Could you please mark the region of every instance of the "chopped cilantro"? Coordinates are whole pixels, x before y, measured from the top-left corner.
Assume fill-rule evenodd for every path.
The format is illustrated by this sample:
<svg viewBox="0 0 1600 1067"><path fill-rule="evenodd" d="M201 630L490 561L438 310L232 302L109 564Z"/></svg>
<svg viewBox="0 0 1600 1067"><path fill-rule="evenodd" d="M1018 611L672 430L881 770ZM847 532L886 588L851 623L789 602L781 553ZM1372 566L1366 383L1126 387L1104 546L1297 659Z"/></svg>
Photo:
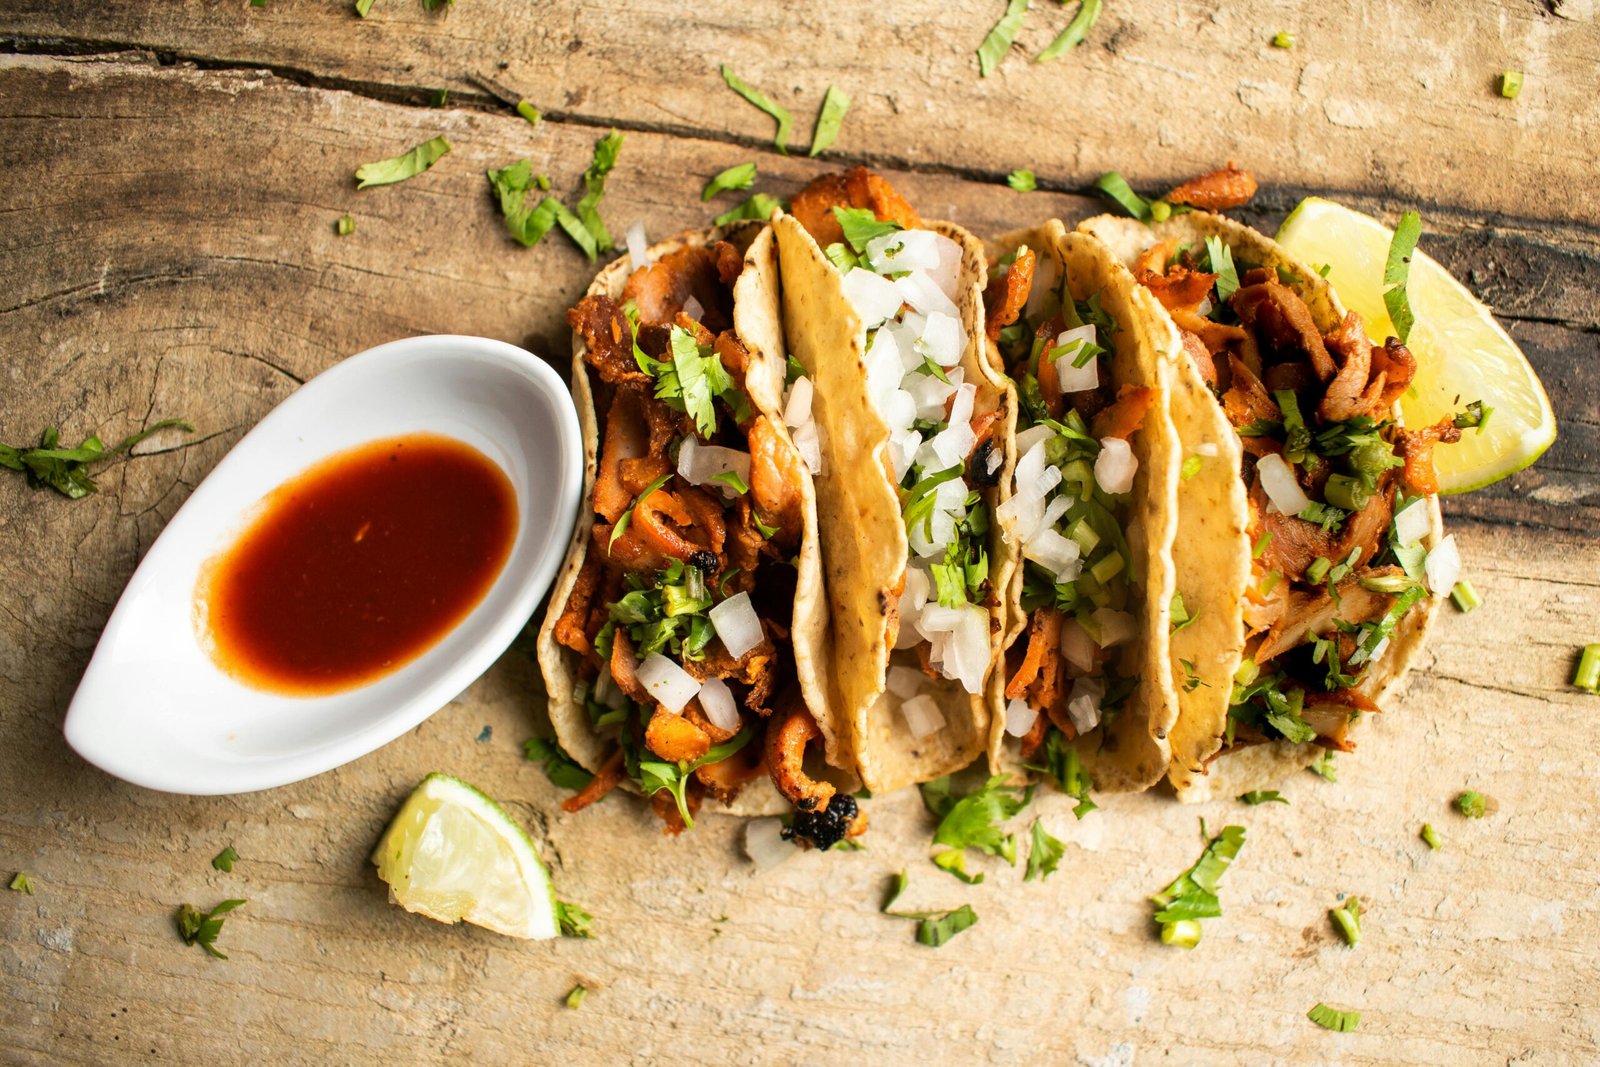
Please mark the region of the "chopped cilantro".
<svg viewBox="0 0 1600 1067"><path fill-rule="evenodd" d="M1348 946L1353 948L1359 944L1361 938L1360 925L1361 908L1358 897L1351 896L1346 898L1341 906L1330 910L1330 917L1340 930L1344 937Z"/></svg>
<svg viewBox="0 0 1600 1067"><path fill-rule="evenodd" d="M1439 850L1441 846L1440 839L1434 828L1429 823L1424 823L1421 828L1419 835L1431 850Z"/></svg>
<svg viewBox="0 0 1600 1067"><path fill-rule="evenodd" d="M857 255L864 254L867 243L878 237L901 230L901 225L891 220L879 220L870 208L851 208L835 206L832 210L843 231L846 240Z"/></svg>
<svg viewBox="0 0 1600 1067"><path fill-rule="evenodd" d="M997 775L988 779L983 786L958 799L947 797L948 805L941 814L941 820L934 836L934 843L957 849L976 848L991 856L999 855L1012 864L1015 859L1015 835L1002 832L1000 825L1021 811L1032 799L1033 787L1023 788L1007 785L1005 775Z"/></svg>
<svg viewBox="0 0 1600 1067"><path fill-rule="evenodd" d="M908 872L903 869L892 878L888 892L880 907L880 911L887 914L895 902L904 892L908 884Z"/></svg>
<svg viewBox="0 0 1600 1067"><path fill-rule="evenodd" d="M1266 803L1275 803L1290 804L1288 800L1282 796L1280 791L1274 790L1252 790L1240 795L1237 799L1249 805L1254 806Z"/></svg>
<svg viewBox="0 0 1600 1067"><path fill-rule="evenodd" d="M1129 215L1142 221L1149 219L1151 214L1149 202L1135 193L1124 177L1120 173L1113 171L1102 174L1094 183L1095 188L1119 205Z"/></svg>
<svg viewBox="0 0 1600 1067"><path fill-rule="evenodd" d="M1397 338L1402 342L1406 341L1414 322L1414 317L1407 294L1407 286L1410 265L1421 231L1420 214L1414 210L1403 214L1396 227L1389 251L1383 277L1383 299Z"/></svg>
<svg viewBox="0 0 1600 1067"><path fill-rule="evenodd" d="M576 214L592 237L598 252L610 252L614 246L613 240L598 211L598 206L604 194L607 175L614 169L624 137L619 131L613 130L596 142L591 162L583 177L585 192L576 207Z"/></svg>
<svg viewBox="0 0 1600 1067"><path fill-rule="evenodd" d="M696 768L727 759L744 748L754 736L753 727L747 726L731 739L713 746L704 755L692 760L680 760L675 763L642 759L637 762L638 775L634 779L648 798L664 790L670 792L676 802L679 814L685 828L693 829L694 821L688 807L686 790Z"/></svg>
<svg viewBox="0 0 1600 1067"><path fill-rule="evenodd" d="M182 904L176 914L175 919L178 931L185 944L198 945L213 957L225 960L229 958L215 947L215 942L223 926L225 914L247 903L240 899L230 899L221 902L208 911L203 912L189 904Z"/></svg>
<svg viewBox="0 0 1600 1067"><path fill-rule="evenodd" d="M852 101L848 94L834 85L830 85L827 89L813 133L812 143L808 155L815 157L833 145L838 136L846 113Z"/></svg>
<svg viewBox="0 0 1600 1067"><path fill-rule="evenodd" d="M575 1009L579 1008L587 993L587 989L581 983L574 986L564 999L565 1006L570 1009Z"/></svg>
<svg viewBox="0 0 1600 1067"><path fill-rule="evenodd" d="M919 920L915 938L919 944L937 948L948 942L957 934L976 924L979 918L969 905L963 904L959 908L942 913L925 913L915 916Z"/></svg>
<svg viewBox="0 0 1600 1067"><path fill-rule="evenodd" d="M1519 71L1507 70L1501 74L1499 82L1499 92L1502 97L1508 99L1515 99L1519 97L1523 87L1524 73Z"/></svg>
<svg viewBox="0 0 1600 1067"><path fill-rule="evenodd" d="M967 884L981 884L986 876L982 873L968 874L965 864L966 854L963 849L950 849L937 853L931 860L936 866Z"/></svg>
<svg viewBox="0 0 1600 1067"><path fill-rule="evenodd" d="M979 63L980 77L988 78L1012 46L1030 5L1028 0L1008 0L1006 12L985 37L977 51Z"/></svg>
<svg viewBox="0 0 1600 1067"><path fill-rule="evenodd" d="M444 136L438 136L413 147L401 155L361 165L355 172L358 189L401 182L424 172L451 150L451 146Z"/></svg>
<svg viewBox="0 0 1600 1067"><path fill-rule="evenodd" d="M1065 851L1064 843L1052 835L1044 828L1042 820L1036 818L1031 828L1031 842L1024 881L1030 881L1036 878L1043 880L1056 871Z"/></svg>
<svg viewBox="0 0 1600 1067"><path fill-rule="evenodd" d="M1360 1012L1335 1009L1320 1002L1307 1012L1308 1018L1322 1028L1339 1032L1352 1032L1358 1029L1361 1016Z"/></svg>
<svg viewBox="0 0 1600 1067"><path fill-rule="evenodd" d="M749 220L764 221L770 218L774 211L782 209L786 206L783 201L765 193L756 193L736 207L716 217L714 224L718 226L726 226L735 222Z"/></svg>
<svg viewBox="0 0 1600 1067"><path fill-rule="evenodd" d="M557 900L555 904L556 916L561 936L571 938L592 939L591 925L594 917L581 907L571 902Z"/></svg>
<svg viewBox="0 0 1600 1067"><path fill-rule="evenodd" d="M356 229L356 222L353 216L349 213L345 213L338 218L335 225L336 234L340 236L347 236L354 233Z"/></svg>
<svg viewBox="0 0 1600 1067"><path fill-rule="evenodd" d="M1335 764L1335 754L1333 750L1324 749L1319 758L1309 765L1307 769L1331 782L1337 782L1337 770Z"/></svg>
<svg viewBox="0 0 1600 1067"><path fill-rule="evenodd" d="M1089 796L1094 784L1083 768L1078 750L1066 741L1058 730L1047 730L1044 746L1044 763L1040 765L1025 765L1025 769L1045 774L1060 791L1078 801L1074 808L1074 816L1080 820L1090 812L1097 810L1097 806ZM1111 702L1109 691L1104 706Z"/></svg>
<svg viewBox="0 0 1600 1067"><path fill-rule="evenodd" d="M1453 803L1456 810L1466 818L1477 819L1483 818L1487 810L1487 800L1481 793L1471 790L1462 791L1455 799Z"/></svg>
<svg viewBox="0 0 1600 1067"><path fill-rule="evenodd" d="M592 776L572 759L557 741L535 736L524 742L524 756L528 761L543 762L545 773L552 784L560 788L576 791L588 786Z"/></svg>
<svg viewBox="0 0 1600 1067"><path fill-rule="evenodd" d="M1036 178L1033 170L1021 169L1009 173L1007 177L1007 184L1014 190L1021 192L1035 191L1037 187Z"/></svg>
<svg viewBox="0 0 1600 1067"><path fill-rule="evenodd" d="M228 873L232 872L234 863L239 859L238 853L230 843L211 860L211 865L214 869Z"/></svg>
<svg viewBox="0 0 1600 1067"><path fill-rule="evenodd" d="M1035 62L1046 62L1056 58L1072 48L1082 43L1099 18L1103 8L1103 0L1082 0L1076 13L1068 25L1036 58Z"/></svg>
<svg viewBox="0 0 1600 1067"><path fill-rule="evenodd" d="M41 435L39 446L30 448L0 445L0 467L26 473L29 485L36 488L48 487L71 499L81 499L99 488L89 475L88 466L106 461L129 450L158 431L174 427L193 433L194 426L178 418L159 421L107 448L98 436L92 435L75 448L67 449L59 448L59 433L55 427L47 427Z"/></svg>
<svg viewBox="0 0 1600 1067"><path fill-rule="evenodd" d="M788 155L788 144L793 124L793 118L790 112L775 103L772 99L739 78L728 65L724 64L721 68L721 74L726 85L748 102L776 120L777 126L775 145L780 154Z"/></svg>
<svg viewBox="0 0 1600 1067"><path fill-rule="evenodd" d="M613 529L608 542L608 550L621 537L631 523L633 512L638 503L648 497L667 483L672 477L674 472L669 472L656 479L645 488L618 520Z"/></svg>
<svg viewBox="0 0 1600 1067"><path fill-rule="evenodd" d="M753 184L757 175L757 164L753 162L745 162L725 169L716 174L707 182L702 191L702 201L708 201L724 191L748 189Z"/></svg>
<svg viewBox="0 0 1600 1067"><path fill-rule="evenodd" d="M1170 632L1175 633L1192 624L1198 616L1198 611L1191 614L1186 608L1181 592L1174 592L1170 605Z"/></svg>
<svg viewBox="0 0 1600 1067"><path fill-rule="evenodd" d="M1215 281L1218 305L1226 303L1238 289L1240 284L1231 249L1220 237L1212 236L1205 239L1209 260L1210 272L1218 275ZM1286 446L1286 451L1292 450Z"/></svg>
<svg viewBox="0 0 1600 1067"><path fill-rule="evenodd" d="M1217 837L1210 840L1195 865L1182 874L1160 893L1150 899L1159 907L1153 918L1163 926L1163 942L1193 949L1200 939L1199 919L1222 915L1216 884L1237 855L1244 841L1245 829L1239 826L1226 826Z"/></svg>
<svg viewBox="0 0 1600 1067"><path fill-rule="evenodd" d="M1273 47L1286 50L1294 48L1296 42L1296 38L1295 34L1285 31L1279 31L1272 39L1271 43Z"/></svg>
<svg viewBox="0 0 1600 1067"><path fill-rule="evenodd" d="M486 174L496 194L508 233L521 244L528 247L536 246L557 222L557 209L562 206L552 197L544 197L536 204L530 203L533 190L548 186L547 179L533 174L531 161L522 160L503 168L487 170Z"/></svg>
<svg viewBox="0 0 1600 1067"><path fill-rule="evenodd" d="M10 890L32 896L35 892L32 876L23 871L18 871L8 885Z"/></svg>

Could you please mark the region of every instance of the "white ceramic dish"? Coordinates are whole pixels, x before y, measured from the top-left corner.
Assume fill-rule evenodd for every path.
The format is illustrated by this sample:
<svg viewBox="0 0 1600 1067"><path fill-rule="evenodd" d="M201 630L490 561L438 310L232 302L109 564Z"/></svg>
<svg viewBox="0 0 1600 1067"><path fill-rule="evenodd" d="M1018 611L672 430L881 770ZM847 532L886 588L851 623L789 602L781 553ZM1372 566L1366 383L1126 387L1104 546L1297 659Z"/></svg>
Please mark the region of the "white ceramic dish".
<svg viewBox="0 0 1600 1067"><path fill-rule="evenodd" d="M112 614L67 713L65 738L84 759L121 778L148 788L190 794L229 794L269 788L310 777L368 753L417 725L479 677L513 640L550 586L570 538L582 485L582 441L570 393L553 370L528 352L504 342L465 336L423 336L385 344L349 358L304 385L250 431L191 495L141 562ZM192 621L193 594L202 562L231 543L260 499L287 479L331 454L377 438L422 431L450 436L479 450L504 470L516 491L520 524L506 565L485 597L463 621L414 661L365 686L323 697L291 697L249 688L219 669L201 648Z"/></svg>

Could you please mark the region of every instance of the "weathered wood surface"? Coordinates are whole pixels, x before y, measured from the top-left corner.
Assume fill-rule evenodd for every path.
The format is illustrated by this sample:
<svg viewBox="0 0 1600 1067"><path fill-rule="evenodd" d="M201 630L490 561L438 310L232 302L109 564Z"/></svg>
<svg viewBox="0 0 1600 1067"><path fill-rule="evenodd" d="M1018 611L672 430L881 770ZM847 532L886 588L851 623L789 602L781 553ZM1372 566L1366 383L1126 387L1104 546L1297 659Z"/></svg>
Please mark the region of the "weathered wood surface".
<svg viewBox="0 0 1600 1067"><path fill-rule="evenodd" d="M1385 5L1358 47L1331 16L1182 4L1182 25L1250 40L1249 61L1329 65L1293 107L1310 128L1284 152L1267 118L1180 101L1179 142L1160 146L1133 132L1149 93L1120 82L1166 78L1199 94L1242 60L1168 45L1153 5L1115 4L1095 45L1048 69L1011 56L1001 82L977 83L969 54L999 5L911 11L936 24L893 35L906 72L873 73L872 37L823 7L790 29L749 5L708 4L693 25L659 4L528 11L463 0L446 22L388 0L362 25L337 6L274 1L265 13L238 5L102 5L76 18L12 3L0 21L20 52L103 52L98 56L0 55L0 440L21 441L47 422L109 437L168 414L195 419L195 437L155 439L102 476L103 494L76 504L0 480L0 869L33 872L38 895L0 894L1 1055L12 1062L656 1061L994 1061L1561 1063L1600 1057L1600 856L1592 841L1600 705L1567 688L1575 646L1595 639L1600 593L1600 336L1593 181L1596 123L1573 63L1600 55L1593 20L1553 20L1536 4L1485 4L1509 29L1424 1ZM632 127L604 209L615 230L640 217L655 236L710 218L697 196L706 175L749 157L764 123L705 73L724 58L754 80L791 71L805 101L850 70L861 80L840 153L905 161L918 172L894 175L925 210L992 232L1056 212L1074 218L1098 206L1062 193L1017 194L973 179L1029 164L1067 189L1112 164L1151 184L1230 154L1274 176L1259 217L1272 222L1302 189L1337 188L1367 210L1426 209L1426 246L1499 307L1551 388L1563 436L1536 468L1446 507L1486 607L1469 618L1447 611L1421 671L1331 785L1308 774L1284 787L1294 806L1182 808L1161 794L1114 800L1079 824L1058 797L1035 802L1051 830L1071 842L1063 872L1040 886L994 864L984 886L963 887L925 862L929 825L912 795L873 800L869 852L801 858L759 875L740 857L736 822L713 818L682 841L663 840L638 805L613 802L574 818L519 749L538 719L528 648L518 646L458 701L383 751L307 783L238 798L179 798L134 789L83 765L60 740L60 718L103 622L144 549L226 448L298 383L358 349L408 333L469 331L563 353L561 312L591 271L563 242L525 251L504 238L480 171L525 155L570 191L604 122ZM413 918L388 905L365 856L404 792L435 768L474 780L542 834L562 892L599 916L599 941L526 944ZM1146 899L1197 855L1196 814L1250 828L1202 948L1183 954L1153 941ZM1384 130L1339 128L1335 114L1368 114L1385 126L1427 106L1387 87L1372 53L1416 25L1445 35L1425 48L1436 90L1471 83L1396 163ZM404 93L482 69L533 97L579 94L537 131L478 97L442 111L414 105ZM875 910L888 874L909 865L912 907L974 903L980 925L935 952ZM1056 141L1027 134L1024 79L1048 77L1053 95L1085 85L1106 102ZM421 179L354 193L353 167L439 133L457 148ZM172 908L248 897L224 930L222 963L176 940ZM1509 106L1482 84L1546 39L1538 91ZM1342 948L1325 917L1338 892L1357 892L1370 909L1360 949ZM1318 999L1365 1011L1360 1034L1327 1034L1302 1017ZM762 153L763 189L788 193L821 166ZM1447 798L1468 785L1495 796L1500 810L1479 824L1451 815ZM1278 27L1301 29L1302 52L1262 58L1254 46ZM1028 23L1034 46L1063 20L1051 5ZM207 864L230 841L243 857L230 876ZM1440 828L1445 849L1430 854L1415 836L1423 820ZM577 979L595 990L577 1013L559 1003ZM995 137L995 155L974 160L968 128ZM195 68L172 55L279 72ZM341 240L331 222L348 209L360 228ZM1325 159L1311 150L1319 132L1343 147ZM1538 127L1507 141L1496 124Z"/></svg>

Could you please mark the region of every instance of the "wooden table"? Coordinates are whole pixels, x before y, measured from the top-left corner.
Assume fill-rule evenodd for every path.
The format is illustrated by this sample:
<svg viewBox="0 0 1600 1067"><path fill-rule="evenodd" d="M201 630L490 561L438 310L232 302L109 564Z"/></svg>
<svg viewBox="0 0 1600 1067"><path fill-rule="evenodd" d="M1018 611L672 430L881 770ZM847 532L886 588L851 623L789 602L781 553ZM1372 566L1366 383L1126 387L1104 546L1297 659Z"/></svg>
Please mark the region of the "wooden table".
<svg viewBox="0 0 1600 1067"><path fill-rule="evenodd" d="M1111 0L1087 44L1049 66L1030 62L1072 13L1039 3L998 73L980 81L973 51L1004 5L890 0L796 4L470 0L431 14L416 0L378 0L365 21L335 1L10 0L0 10L0 439L23 444L46 424L112 438L167 415L193 419L197 433L151 439L79 503L0 478L0 869L33 874L36 894L0 893L0 1059L9 1062L961 1062L1595 1062L1600 1031L1600 849L1595 843L1600 701L1568 688L1577 647L1600 638L1600 225L1595 0L1261 4ZM1380 215L1421 208L1427 249L1495 307L1550 387L1563 433L1536 468L1445 507L1485 606L1469 618L1447 609L1419 673L1330 784L1307 773L1283 786L1293 805L1181 807L1163 793L1114 799L1079 823L1058 795L1034 807L1070 846L1061 872L1042 885L986 861L987 883L966 888L926 862L931 827L914 794L874 799L867 852L802 856L760 874L739 854L737 822L717 817L674 841L634 802L564 816L557 791L520 751L542 714L527 641L458 700L383 751L300 785L230 798L182 798L132 788L82 763L59 734L66 704L121 588L164 523L242 433L302 382L352 352L402 335L457 331L507 339L564 363L564 309L594 270L563 238L526 251L506 238L481 171L526 157L571 201L595 139L614 126L627 136L603 209L616 233L638 218L654 237L710 220L699 186L722 167L755 158L762 190L784 195L824 168L861 160L885 168L923 210L986 231L1099 209L1076 191L1113 166L1152 191L1232 157L1264 178L1251 220L1270 227L1305 192L1323 192ZM435 768L478 782L539 833L563 895L595 912L598 940L527 943L428 922L389 905L366 855L402 796ZM1197 817L1248 826L1248 840L1196 952L1159 945L1146 899L1199 854ZM801 141L829 83L855 98L837 148L819 161L771 152L771 123L721 86L723 61L797 113ZM912 907L973 903L980 924L937 951L877 909L888 875L910 867ZM357 193L352 170L440 133L455 149L424 177ZM173 908L247 897L225 926L226 963L180 943ZM1326 918L1339 893L1358 893L1367 909L1361 947L1345 949ZM1330 1034L1304 1018L1318 1000L1364 1011L1358 1034ZM1481 823L1452 815L1449 798L1470 786L1499 802ZM494 86L545 110L535 130L494 96ZM1018 166L1037 170L1043 191L1019 195L1002 182ZM1527 72L1519 100L1495 92L1504 69ZM231 875L207 862L229 842L242 857ZM575 981L593 990L579 1011L561 1004ZM1444 838L1431 854L1416 836L1425 820Z"/></svg>

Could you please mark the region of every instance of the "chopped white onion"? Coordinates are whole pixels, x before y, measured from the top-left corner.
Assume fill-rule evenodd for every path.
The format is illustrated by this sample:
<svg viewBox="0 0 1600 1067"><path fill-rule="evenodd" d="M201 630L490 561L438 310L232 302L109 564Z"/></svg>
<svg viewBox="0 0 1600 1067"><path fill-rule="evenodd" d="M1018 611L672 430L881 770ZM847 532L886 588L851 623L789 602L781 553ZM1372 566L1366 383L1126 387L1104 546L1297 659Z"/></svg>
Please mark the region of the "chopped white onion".
<svg viewBox="0 0 1600 1067"><path fill-rule="evenodd" d="M880 414L892 432L898 431L904 433L909 432L917 416L917 403L913 397L902 389L896 388L882 399L878 406Z"/></svg>
<svg viewBox="0 0 1600 1067"><path fill-rule="evenodd" d="M934 698L926 693L903 701L900 705L900 710L913 737L920 741L937 732L945 726L945 720Z"/></svg>
<svg viewBox="0 0 1600 1067"><path fill-rule="evenodd" d="M1067 710L1079 734L1084 734L1099 724L1101 717L1101 709L1100 705L1105 693L1105 683L1103 679L1092 677L1080 677L1075 680L1069 696Z"/></svg>
<svg viewBox="0 0 1600 1067"><path fill-rule="evenodd" d="M1053 255L1041 254L1036 257L1035 271L1025 309L1025 316L1030 321L1037 321L1048 303L1058 295L1059 270Z"/></svg>
<svg viewBox="0 0 1600 1067"><path fill-rule="evenodd" d="M625 243L630 259L630 265L631 271L650 266L650 259L648 253L648 246L642 220L636 220L627 229L625 235Z"/></svg>
<svg viewBox="0 0 1600 1067"><path fill-rule="evenodd" d="M1094 464L1095 480L1103 491L1113 496L1131 491L1138 468L1138 461L1125 439L1107 436L1100 441L1101 448Z"/></svg>
<svg viewBox="0 0 1600 1067"><path fill-rule="evenodd" d="M1098 647L1088 633L1075 618L1068 618L1061 627L1060 648L1069 664L1079 671L1087 674L1095 669Z"/></svg>
<svg viewBox="0 0 1600 1067"><path fill-rule="evenodd" d="M1024 700L1020 698L1012 698L1006 706L1005 733L1013 737L1022 737L1032 729L1039 713Z"/></svg>
<svg viewBox="0 0 1600 1067"><path fill-rule="evenodd" d="M796 429L792 436L793 442L803 461L813 475L821 476L826 473L822 447L821 427L814 419Z"/></svg>
<svg viewBox="0 0 1600 1067"><path fill-rule="evenodd" d="M1056 431L1048 425L1041 423L1019 432L1015 437L1015 451L1018 456L1026 455L1037 445L1055 436ZM1044 453L1040 452L1040 460L1044 459Z"/></svg>
<svg viewBox="0 0 1600 1067"><path fill-rule="evenodd" d="M1286 515L1297 516L1312 503L1299 486L1292 468L1279 454L1273 453L1260 458L1257 463L1257 472L1262 486L1273 506Z"/></svg>
<svg viewBox="0 0 1600 1067"><path fill-rule="evenodd" d="M947 420L952 427L968 424L971 420L975 402L977 387L972 384L963 384L957 388L952 401L950 414Z"/></svg>
<svg viewBox="0 0 1600 1067"><path fill-rule="evenodd" d="M904 479L911 466L922 442L922 437L919 432L906 430L891 433L889 444L889 454L897 484Z"/></svg>
<svg viewBox="0 0 1600 1067"><path fill-rule="evenodd" d="M814 394L814 386L809 377L803 376L797 378L790 388L783 416L785 425L791 428L798 428L811 419Z"/></svg>
<svg viewBox="0 0 1600 1067"><path fill-rule="evenodd" d="M1458 580L1462 570L1462 562L1453 533L1447 536L1426 555L1425 568L1428 588L1436 595L1440 596L1449 593Z"/></svg>
<svg viewBox="0 0 1600 1067"><path fill-rule="evenodd" d="M844 295L857 312L866 328L870 330L894 316L904 301L902 291L895 283L869 270L855 267L845 274L842 283Z"/></svg>
<svg viewBox="0 0 1600 1067"><path fill-rule="evenodd" d="M1415 497L1394 517L1394 526L1397 538L1404 547L1416 544L1423 540L1431 530L1431 518L1426 500L1421 497Z"/></svg>
<svg viewBox="0 0 1600 1067"><path fill-rule="evenodd" d="M595 688L594 699L606 707L615 709L622 706L626 698L614 680L607 665L602 669L597 678Z"/></svg>
<svg viewBox="0 0 1600 1067"><path fill-rule="evenodd" d="M1081 572L1081 551L1076 542L1049 528L1041 527L1025 545L1024 556L1055 574L1058 582L1066 582L1077 578Z"/></svg>
<svg viewBox="0 0 1600 1067"><path fill-rule="evenodd" d="M1017 450L1020 457L1015 469L1015 481L1019 491L1035 490L1042 496L1047 489L1041 484L1047 476L1047 471L1053 468L1048 464L1043 439L1034 441L1026 450L1019 444Z"/></svg>
<svg viewBox="0 0 1600 1067"><path fill-rule="evenodd" d="M982 692L990 660L990 623L988 611L980 606L968 603L957 608L962 617L944 645L941 672L947 677L960 682L969 694L977 695Z"/></svg>
<svg viewBox="0 0 1600 1067"><path fill-rule="evenodd" d="M886 680L888 690L903 700L913 698L922 687L926 677L920 670L895 664L889 667Z"/></svg>
<svg viewBox="0 0 1600 1067"><path fill-rule="evenodd" d="M698 695L702 709L710 723L719 729L731 733L737 733L741 725L741 719L731 689L719 678L708 678L703 682Z"/></svg>
<svg viewBox="0 0 1600 1067"><path fill-rule="evenodd" d="M1074 362L1081 355L1084 346L1096 344L1096 328L1091 324L1067 330L1058 336L1052 348L1056 350L1066 345L1069 350L1053 360L1061 391L1067 393L1095 389L1099 386L1098 356L1087 359L1082 367L1074 366Z"/></svg>
<svg viewBox="0 0 1600 1067"><path fill-rule="evenodd" d="M696 297L691 294L686 300L682 309L685 315L697 321L703 317L704 313L704 307Z"/></svg>
<svg viewBox="0 0 1600 1067"><path fill-rule="evenodd" d="M681 712L683 708L699 691L700 683L677 664L660 653L651 653L637 667L636 676L648 693L666 710L675 714Z"/></svg>
<svg viewBox="0 0 1600 1067"><path fill-rule="evenodd" d="M1384 654L1387 650L1390 644L1390 637L1386 636L1381 640L1368 657L1368 663L1376 663Z"/></svg>
<svg viewBox="0 0 1600 1067"><path fill-rule="evenodd" d="M897 230L869 240L865 247L865 261L880 274L896 274L907 271L929 271L938 268L940 257L935 242L937 235L930 230Z"/></svg>
<svg viewBox="0 0 1600 1067"><path fill-rule="evenodd" d="M692 485L712 484L726 496L737 496L736 490L722 482L712 482L717 476L730 472L736 473L740 479L748 483L751 467L750 454L720 446L700 444L692 434L684 439L679 452L676 472Z"/></svg>
<svg viewBox="0 0 1600 1067"><path fill-rule="evenodd" d="M963 249L958 243L942 234L934 232L934 246L938 255L938 265L928 271L928 276L952 302L956 299L963 256Z"/></svg>
<svg viewBox="0 0 1600 1067"><path fill-rule="evenodd" d="M713 606L707 614L719 638L730 655L736 660L741 659L764 640L764 631L748 593L742 591Z"/></svg>
<svg viewBox="0 0 1600 1067"><path fill-rule="evenodd" d="M768 870L798 854L799 848L782 837L783 823L779 817L762 817L749 820L745 825L744 846L747 856L760 870Z"/></svg>
<svg viewBox="0 0 1600 1067"><path fill-rule="evenodd" d="M952 367L960 362L963 348L962 324L956 317L941 313L930 313L927 318L924 328L914 347L919 354L927 357L943 367Z"/></svg>
<svg viewBox="0 0 1600 1067"><path fill-rule="evenodd" d="M917 566L909 566L905 574L905 585L900 601L900 608L902 612L920 613L929 600L932 584L928 572Z"/></svg>
<svg viewBox="0 0 1600 1067"><path fill-rule="evenodd" d="M1202 457L1213 458L1219 455L1219 446L1214 442L1203 442L1195 447L1195 454Z"/></svg>
<svg viewBox="0 0 1600 1067"><path fill-rule="evenodd" d="M903 301L925 315L937 312L960 319L960 311L950 296L946 295L941 286L931 275L920 272L913 272L899 278L892 283Z"/></svg>
<svg viewBox="0 0 1600 1067"><path fill-rule="evenodd" d="M1071 507L1073 500L1069 494L1056 494L1046 507L1040 520L1040 529L1053 529L1058 521Z"/></svg>
<svg viewBox="0 0 1600 1067"><path fill-rule="evenodd" d="M993 475L1001 468L1004 458L1000 449L991 449L985 461L985 473L988 475Z"/></svg>
<svg viewBox="0 0 1600 1067"><path fill-rule="evenodd" d="M1099 643L1102 648L1109 648L1133 638L1137 635L1136 621L1132 614L1107 607L1097 608L1091 617L1101 634Z"/></svg>
<svg viewBox="0 0 1600 1067"><path fill-rule="evenodd" d="M931 375L913 373L905 376L900 386L913 398L917 405L917 417L934 422L944 422L944 405L958 388L953 384L948 384Z"/></svg>
<svg viewBox="0 0 1600 1067"><path fill-rule="evenodd" d="M875 332L865 355L866 385L868 395L881 413L885 397L899 388L904 372L895 336L892 331L880 329Z"/></svg>

